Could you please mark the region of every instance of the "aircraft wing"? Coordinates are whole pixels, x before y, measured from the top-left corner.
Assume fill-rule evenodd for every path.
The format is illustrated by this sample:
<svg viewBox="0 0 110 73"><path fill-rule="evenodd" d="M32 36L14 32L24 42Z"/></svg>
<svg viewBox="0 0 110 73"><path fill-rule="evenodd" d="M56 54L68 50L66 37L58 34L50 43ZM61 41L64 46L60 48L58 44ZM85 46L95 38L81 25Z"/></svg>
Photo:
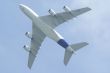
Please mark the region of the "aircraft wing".
<svg viewBox="0 0 110 73"><path fill-rule="evenodd" d="M37 52L38 54L38 50L39 50L42 43L45 37L45 35L38 27L37 28L33 22L32 27L32 34L31 45L29 54L28 63L28 67L31 68L34 61L36 57Z"/></svg>
<svg viewBox="0 0 110 73"><path fill-rule="evenodd" d="M91 10L90 8L86 7L84 8L73 10L66 12L56 13L55 16L50 15L44 16L39 17L39 18L49 25L53 28L54 28L63 23L66 22L66 21L71 19L79 15Z"/></svg>

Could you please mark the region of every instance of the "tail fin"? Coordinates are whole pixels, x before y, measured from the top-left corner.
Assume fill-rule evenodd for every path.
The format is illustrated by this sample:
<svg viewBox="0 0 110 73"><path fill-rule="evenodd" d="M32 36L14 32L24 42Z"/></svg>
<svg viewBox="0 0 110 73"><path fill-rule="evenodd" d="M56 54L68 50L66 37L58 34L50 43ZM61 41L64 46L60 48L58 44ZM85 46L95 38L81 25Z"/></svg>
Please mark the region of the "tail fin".
<svg viewBox="0 0 110 73"><path fill-rule="evenodd" d="M85 42L80 42L82 43L78 43L76 44L70 45L70 47L65 50L64 60L64 64L67 65L71 57L74 52L75 51L76 51L85 46L89 44Z"/></svg>

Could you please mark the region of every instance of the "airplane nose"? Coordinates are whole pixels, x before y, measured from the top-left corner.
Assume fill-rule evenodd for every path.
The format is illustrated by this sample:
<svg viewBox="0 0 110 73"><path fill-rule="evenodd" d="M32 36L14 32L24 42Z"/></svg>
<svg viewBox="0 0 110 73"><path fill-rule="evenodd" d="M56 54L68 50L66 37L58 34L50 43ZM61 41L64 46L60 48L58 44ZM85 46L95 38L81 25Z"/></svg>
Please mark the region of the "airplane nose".
<svg viewBox="0 0 110 73"><path fill-rule="evenodd" d="M19 3L19 8L22 10L24 10L25 6L26 5L20 4Z"/></svg>
<svg viewBox="0 0 110 73"><path fill-rule="evenodd" d="M22 9L23 8L22 4L19 4L19 8Z"/></svg>

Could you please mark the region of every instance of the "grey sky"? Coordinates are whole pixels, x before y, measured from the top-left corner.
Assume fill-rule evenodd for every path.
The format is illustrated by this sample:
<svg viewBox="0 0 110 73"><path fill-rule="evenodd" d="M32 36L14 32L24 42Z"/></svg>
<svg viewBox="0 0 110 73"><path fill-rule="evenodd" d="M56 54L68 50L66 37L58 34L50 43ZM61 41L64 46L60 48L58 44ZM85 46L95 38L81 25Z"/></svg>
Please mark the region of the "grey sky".
<svg viewBox="0 0 110 73"><path fill-rule="evenodd" d="M0 41L0 72L3 73L74 73L110 73L110 44L110 19L110 1L108 0L33 0L29 1L25 0L2 0L0 3L0 21L1 19L0 24L1 24L0 29L1 36ZM29 44L29 42L30 42L28 38L23 35L27 31L31 31L31 20L28 18L20 11L19 6L21 3L27 5L33 9L38 14L42 16L43 15L48 14L48 9L51 8L55 10L55 12L59 12L64 10L61 8L65 5L67 5L72 9L76 9L88 6L88 7L92 8L92 10L67 22L63 24L57 28L56 29L60 34L64 36L64 37L70 44L79 42L83 41L87 41L89 44L88 46L76 52L76 55L73 55L67 67L64 66L63 61L64 53L64 49L55 43L55 42L48 38L46 38L42 45L38 55L31 70L29 70L27 66L28 54L22 47L25 44Z"/></svg>

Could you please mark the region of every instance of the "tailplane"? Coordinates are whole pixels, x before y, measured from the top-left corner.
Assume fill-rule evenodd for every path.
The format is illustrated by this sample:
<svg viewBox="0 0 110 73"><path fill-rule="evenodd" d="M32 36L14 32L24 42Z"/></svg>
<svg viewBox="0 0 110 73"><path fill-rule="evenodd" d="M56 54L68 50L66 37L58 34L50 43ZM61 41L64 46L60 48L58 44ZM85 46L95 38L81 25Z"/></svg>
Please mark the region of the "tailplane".
<svg viewBox="0 0 110 73"><path fill-rule="evenodd" d="M70 45L74 51L76 51L85 46L89 44L86 42L82 42L80 43Z"/></svg>
<svg viewBox="0 0 110 73"><path fill-rule="evenodd" d="M71 57L74 52L70 51L67 49L65 51L64 60L64 64L67 65Z"/></svg>
<svg viewBox="0 0 110 73"><path fill-rule="evenodd" d="M65 51L64 60L64 64L67 65L73 53L76 53L74 52L85 46L89 44L85 42L80 42L82 43L73 44L68 47Z"/></svg>

